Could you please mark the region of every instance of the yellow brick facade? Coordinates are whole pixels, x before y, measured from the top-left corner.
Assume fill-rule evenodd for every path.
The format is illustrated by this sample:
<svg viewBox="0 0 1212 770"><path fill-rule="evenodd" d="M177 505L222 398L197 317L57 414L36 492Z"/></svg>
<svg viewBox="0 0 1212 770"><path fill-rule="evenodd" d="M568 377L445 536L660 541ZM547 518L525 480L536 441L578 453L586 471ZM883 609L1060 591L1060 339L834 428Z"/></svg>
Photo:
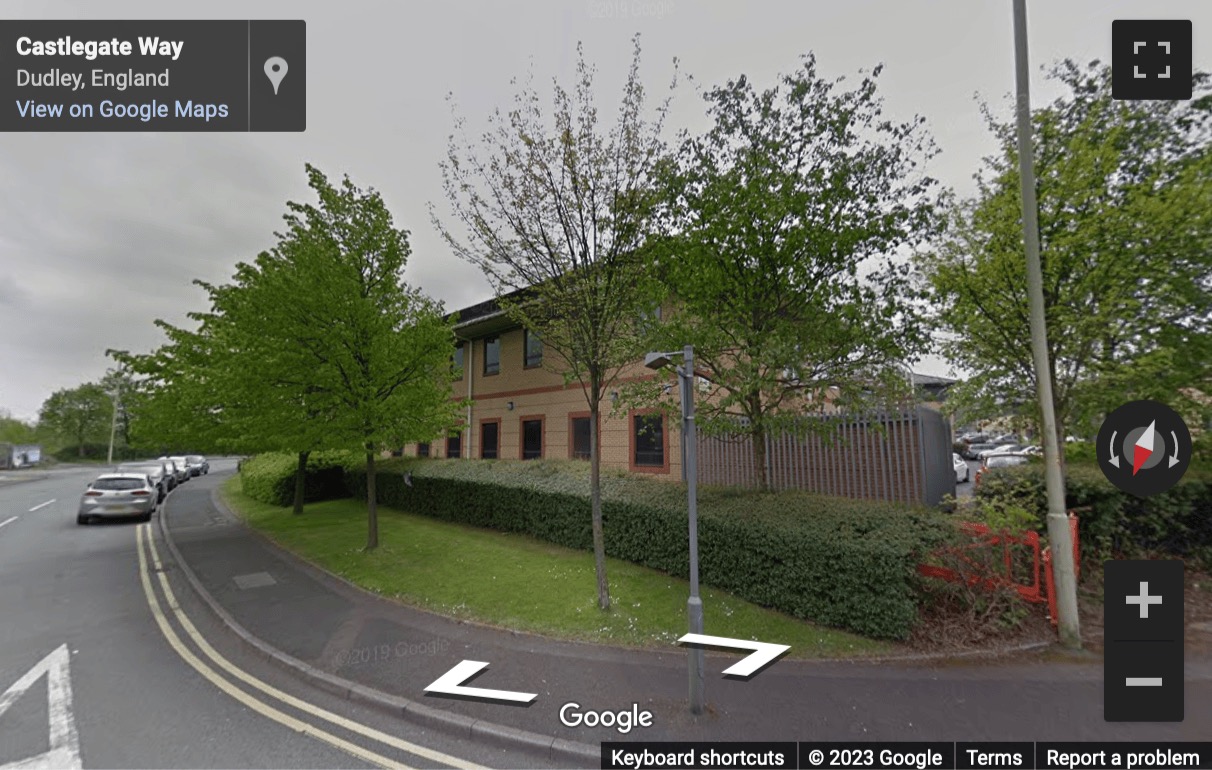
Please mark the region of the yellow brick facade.
<svg viewBox="0 0 1212 770"><path fill-rule="evenodd" d="M462 414L464 424L472 427L462 433L460 450L463 458L481 458L483 448L483 427L486 422L498 422L498 458L515 460L523 457L523 421L542 420L542 458L564 460L573 458L573 417L588 417L589 405L583 389L577 382L565 387L562 376L551 368L556 359L547 351L542 366L526 367L524 330L514 327L487 337L478 336L463 343L463 378L452 384L452 397L458 399L471 398L472 406ZM662 417L661 465L655 465L653 455L641 458L648 464L636 464L636 440L632 428L634 416L647 410L620 409L619 414L612 415L613 403L610 390L601 404L600 442L603 468L615 468L678 480L681 476L680 421ZM499 372L486 375L484 366L486 343L494 335L500 340ZM624 371L614 389L619 389L624 381L653 378L654 374L638 362ZM447 458L448 441L437 437L428 447L428 457ZM405 456L417 456L421 448L411 443L403 449Z"/></svg>

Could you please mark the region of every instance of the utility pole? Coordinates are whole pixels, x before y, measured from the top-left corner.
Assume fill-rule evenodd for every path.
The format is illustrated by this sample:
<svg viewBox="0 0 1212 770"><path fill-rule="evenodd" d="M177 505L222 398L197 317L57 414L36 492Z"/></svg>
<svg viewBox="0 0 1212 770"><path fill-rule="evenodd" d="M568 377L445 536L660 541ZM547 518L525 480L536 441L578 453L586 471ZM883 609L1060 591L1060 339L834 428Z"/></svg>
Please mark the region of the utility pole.
<svg viewBox="0 0 1212 770"><path fill-rule="evenodd" d="M687 344L683 351L683 389L682 393L683 423L682 443L684 447L688 493L690 579L690 596L688 600L688 622L690 633L702 635L704 631L703 606L699 591L699 571L697 497L697 434L695 420L695 388L696 384L693 347ZM689 698L691 712L697 715L704 712L704 675L705 663L704 652L700 647L689 650Z"/></svg>
<svg viewBox="0 0 1212 770"><path fill-rule="evenodd" d="M115 439L117 419L119 393L115 385L115 389L110 392L112 407L111 430L110 434L107 460L107 464L113 465L113 452Z"/></svg>
<svg viewBox="0 0 1212 770"><path fill-rule="evenodd" d="M1048 512L1047 525L1057 594L1059 635L1062 645L1071 649L1081 649L1074 557L1066 507L1065 481L1061 462L1054 407L1051 368L1048 354L1035 182L1030 104L1026 9L1024 0L1013 0L1016 74L1018 151L1019 155L1023 229L1026 257L1031 339L1039 405L1041 410Z"/></svg>

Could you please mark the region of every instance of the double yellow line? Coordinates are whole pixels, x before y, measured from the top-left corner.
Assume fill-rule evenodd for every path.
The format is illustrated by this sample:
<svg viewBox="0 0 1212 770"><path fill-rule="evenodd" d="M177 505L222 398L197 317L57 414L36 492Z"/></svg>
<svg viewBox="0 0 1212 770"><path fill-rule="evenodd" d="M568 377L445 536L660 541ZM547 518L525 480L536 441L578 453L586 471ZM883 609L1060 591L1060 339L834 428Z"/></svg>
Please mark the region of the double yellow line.
<svg viewBox="0 0 1212 770"><path fill-rule="evenodd" d="M249 674L226 659L205 640L181 608L164 574L154 536L148 524L142 524L136 529L140 576L150 610L165 639L184 661L215 686L249 708L293 730L313 737L379 767L412 770L409 766L367 749L290 715L252 696L238 688L192 652L175 631L153 588L148 567L148 552L157 574L168 608L188 637L207 658L230 676L263 693L305 713L382 744L460 770L485 770L479 766L449 755L409 742L341 716L283 692Z"/></svg>

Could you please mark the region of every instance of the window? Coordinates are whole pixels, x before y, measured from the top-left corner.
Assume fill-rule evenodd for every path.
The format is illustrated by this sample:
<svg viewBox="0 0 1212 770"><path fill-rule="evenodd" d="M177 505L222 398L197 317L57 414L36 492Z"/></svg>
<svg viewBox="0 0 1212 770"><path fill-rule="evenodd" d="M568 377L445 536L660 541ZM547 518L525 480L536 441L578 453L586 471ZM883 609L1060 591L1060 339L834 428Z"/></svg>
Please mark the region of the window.
<svg viewBox="0 0 1212 770"><path fill-rule="evenodd" d="M461 443L462 434L459 433L452 436L447 437L446 442L446 458L462 458Z"/></svg>
<svg viewBox="0 0 1212 770"><path fill-rule="evenodd" d="M591 459L591 426L589 417L573 417L571 421L571 455L573 459L586 460Z"/></svg>
<svg viewBox="0 0 1212 770"><path fill-rule="evenodd" d="M485 339L484 344L485 349L484 364L484 375L494 375L499 373L500 369L500 337L490 337Z"/></svg>
<svg viewBox="0 0 1212 770"><path fill-rule="evenodd" d="M532 419L523 419L521 423L522 443L522 460L538 459L543 456L543 421L541 417Z"/></svg>
<svg viewBox="0 0 1212 770"><path fill-rule="evenodd" d="M96 490L115 491L126 491L142 489L150 483L148 479L124 478L111 478L107 479L99 479L95 481L90 485L92 489Z"/></svg>
<svg viewBox="0 0 1212 770"><path fill-rule="evenodd" d="M538 335L528 330L524 331L524 368L532 368L541 366L543 355L543 345L541 340Z"/></svg>
<svg viewBox="0 0 1212 770"><path fill-rule="evenodd" d="M481 458L486 459L498 459L500 420L494 420L481 423Z"/></svg>
<svg viewBox="0 0 1212 770"><path fill-rule="evenodd" d="M452 363L455 369L460 370L460 375L464 365L464 346L461 344L455 348L455 351L452 357Z"/></svg>
<svg viewBox="0 0 1212 770"><path fill-rule="evenodd" d="M653 467L663 467L665 463L664 440L664 427L662 414L656 413L633 415L633 462L634 466Z"/></svg>
<svg viewBox="0 0 1212 770"><path fill-rule="evenodd" d="M424 457L426 458L430 456L430 445L427 441L423 443L417 443L417 457Z"/></svg>

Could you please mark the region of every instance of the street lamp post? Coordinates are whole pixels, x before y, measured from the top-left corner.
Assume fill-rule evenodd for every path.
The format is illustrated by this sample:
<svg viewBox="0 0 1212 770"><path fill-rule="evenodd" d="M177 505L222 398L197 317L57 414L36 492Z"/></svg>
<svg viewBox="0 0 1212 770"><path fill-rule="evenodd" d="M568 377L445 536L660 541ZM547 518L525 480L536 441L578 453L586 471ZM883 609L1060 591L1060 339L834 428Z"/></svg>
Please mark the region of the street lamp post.
<svg viewBox="0 0 1212 770"><path fill-rule="evenodd" d="M695 375L693 346L686 345L680 353L684 364L677 368L681 386L682 428L682 452L684 460L684 472L688 488L690 593L687 604L689 634L703 635L703 606L699 591L697 504L697 455L694 398ZM704 712L704 650L700 647L690 647L688 651L689 701L691 712L697 715ZM665 353L648 353L644 364L651 369L660 369L668 365L677 352Z"/></svg>
<svg viewBox="0 0 1212 770"><path fill-rule="evenodd" d="M111 431L109 439L109 444L107 460L107 464L113 465L113 452L116 432L119 392L116 387L110 394L112 403Z"/></svg>

